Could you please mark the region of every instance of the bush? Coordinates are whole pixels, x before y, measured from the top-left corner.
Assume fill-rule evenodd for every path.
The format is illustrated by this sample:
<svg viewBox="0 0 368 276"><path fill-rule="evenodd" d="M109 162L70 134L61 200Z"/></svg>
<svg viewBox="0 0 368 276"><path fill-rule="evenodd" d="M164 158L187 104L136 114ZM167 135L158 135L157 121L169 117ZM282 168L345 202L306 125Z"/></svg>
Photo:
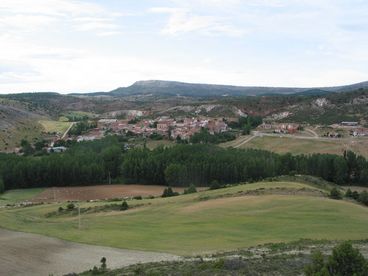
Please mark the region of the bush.
<svg viewBox="0 0 368 276"><path fill-rule="evenodd" d="M330 195L328 196L332 199L336 199L337 200L342 199L342 197L341 193L338 189L334 188L332 188L331 192L330 190Z"/></svg>
<svg viewBox="0 0 368 276"><path fill-rule="evenodd" d="M325 266L323 254L322 255L321 251L317 250L312 255L312 262L311 264L306 266L304 270L306 276L312 276L321 275L319 276L329 275L326 267ZM326 273L327 271L327 275Z"/></svg>
<svg viewBox="0 0 368 276"><path fill-rule="evenodd" d="M121 208L119 208L123 211L130 209L129 208L129 207L128 203L124 200L121 205Z"/></svg>
<svg viewBox="0 0 368 276"><path fill-rule="evenodd" d="M104 257L103 256L100 262L101 262L101 268L99 268L103 271L105 271L107 268L106 262L106 258Z"/></svg>
<svg viewBox="0 0 368 276"><path fill-rule="evenodd" d="M367 262L357 248L355 250L349 242L344 242L338 246L333 249L333 254L329 259L327 264L330 275L347 275L364 276L368 275L368 266Z"/></svg>
<svg viewBox="0 0 368 276"><path fill-rule="evenodd" d="M360 199L359 198L359 193L356 191L355 190L352 194L352 198L356 200Z"/></svg>
<svg viewBox="0 0 368 276"><path fill-rule="evenodd" d="M138 200L142 200L142 196L138 195L139 196L134 196L133 199Z"/></svg>
<svg viewBox="0 0 368 276"><path fill-rule="evenodd" d="M165 188L163 192L162 197L170 197L179 195L178 193L173 191L171 187L167 187L169 188Z"/></svg>
<svg viewBox="0 0 368 276"><path fill-rule="evenodd" d="M4 192L5 190L5 188L2 177L0 175L0 194Z"/></svg>
<svg viewBox="0 0 368 276"><path fill-rule="evenodd" d="M211 182L210 186L210 190L213 190L222 188L222 185L216 180L215 180Z"/></svg>
<svg viewBox="0 0 368 276"><path fill-rule="evenodd" d="M345 194L345 197L349 198L353 198L353 193L349 187Z"/></svg>
<svg viewBox="0 0 368 276"><path fill-rule="evenodd" d="M60 206L58 209L58 212L63 212L64 210L64 208Z"/></svg>
<svg viewBox="0 0 368 276"><path fill-rule="evenodd" d="M354 249L350 242L345 242L333 248L332 256L330 256L327 262L324 261L324 257L320 251L315 252L312 256L312 264L305 266L305 274L308 276L332 276L336 275L343 276L348 276L352 275L359 276L364 276L368 275L368 264L358 249Z"/></svg>
<svg viewBox="0 0 368 276"><path fill-rule="evenodd" d="M359 202L363 203L363 204L368 206L368 192L366 191L364 191L360 193L358 200Z"/></svg>
<svg viewBox="0 0 368 276"><path fill-rule="evenodd" d="M188 188L184 190L184 194L188 194L195 193L197 192L196 188L194 184L191 184Z"/></svg>
<svg viewBox="0 0 368 276"><path fill-rule="evenodd" d="M75 209L75 204L71 203L70 202L67 206L67 210L71 211Z"/></svg>

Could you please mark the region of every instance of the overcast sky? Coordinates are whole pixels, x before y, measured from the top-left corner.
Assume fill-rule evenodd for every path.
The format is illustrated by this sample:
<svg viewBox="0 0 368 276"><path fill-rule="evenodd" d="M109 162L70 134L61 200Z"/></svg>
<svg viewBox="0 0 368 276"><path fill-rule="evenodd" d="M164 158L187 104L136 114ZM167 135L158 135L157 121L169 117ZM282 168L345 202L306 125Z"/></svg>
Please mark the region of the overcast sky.
<svg viewBox="0 0 368 276"><path fill-rule="evenodd" d="M79 0L0 0L0 93L31 91L82 92L93 91L108 91L121 86L127 86L138 80L154 79L223 84L274 86L325 86L347 84L368 80L368 0L164 0Z"/></svg>

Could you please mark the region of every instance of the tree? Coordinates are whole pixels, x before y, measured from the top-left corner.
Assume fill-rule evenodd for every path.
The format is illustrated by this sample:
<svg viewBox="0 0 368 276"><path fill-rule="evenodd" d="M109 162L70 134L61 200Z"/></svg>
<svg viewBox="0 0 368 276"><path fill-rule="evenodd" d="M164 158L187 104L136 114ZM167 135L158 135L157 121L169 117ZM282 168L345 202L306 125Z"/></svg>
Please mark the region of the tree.
<svg viewBox="0 0 368 276"><path fill-rule="evenodd" d="M71 203L70 202L67 206L67 210L69 210L70 211L75 209L75 204Z"/></svg>
<svg viewBox="0 0 368 276"><path fill-rule="evenodd" d="M338 189L334 187L330 192L329 198L330 197L332 199L338 199L336 200L342 199L342 197L341 193Z"/></svg>
<svg viewBox="0 0 368 276"><path fill-rule="evenodd" d="M325 265L324 260L323 253L322 255L321 251L317 250L318 251L313 252L312 257L312 262L311 264L306 266L304 270L306 275L307 276L329 276L328 271Z"/></svg>
<svg viewBox="0 0 368 276"><path fill-rule="evenodd" d="M163 192L162 197L170 197L179 195L178 193L173 191L171 187L167 187L169 188L165 188Z"/></svg>
<svg viewBox="0 0 368 276"><path fill-rule="evenodd" d="M353 248L351 243L347 242L344 242L333 249L332 255L329 259L327 265L330 275L349 276L353 275L358 276L364 276L368 275L368 266L367 262L359 251L358 249Z"/></svg>
<svg viewBox="0 0 368 276"><path fill-rule="evenodd" d="M213 190L222 188L221 183L220 185L219 181L215 180L213 180L210 185L210 190Z"/></svg>
<svg viewBox="0 0 368 276"><path fill-rule="evenodd" d="M4 192L5 190L5 188L2 176L0 174L0 194Z"/></svg>
<svg viewBox="0 0 368 276"><path fill-rule="evenodd" d="M184 190L184 194L189 194L198 192L197 191L195 185L191 184L188 188Z"/></svg>
<svg viewBox="0 0 368 276"><path fill-rule="evenodd" d="M341 158L335 158L333 161L334 175L333 179L335 183L340 185L346 183L348 176L348 167L346 162L345 159Z"/></svg>
<svg viewBox="0 0 368 276"><path fill-rule="evenodd" d="M125 211L125 210L129 209L129 207L128 203L124 200L121 205L121 208L119 208L123 211Z"/></svg>
<svg viewBox="0 0 368 276"><path fill-rule="evenodd" d="M307 276L364 276L368 275L368 264L359 250L352 247L351 243L347 242L344 242L334 248L331 256L329 257L327 262L324 261L324 257L320 251L313 253L312 258L312 264L305 266L305 272Z"/></svg>
<svg viewBox="0 0 368 276"><path fill-rule="evenodd" d="M362 191L359 196L358 201L368 206L368 192L366 191Z"/></svg>
<svg viewBox="0 0 368 276"><path fill-rule="evenodd" d="M109 181L110 183L110 178L116 178L119 174L122 157L121 149L117 146L111 146L103 151L102 153L102 157L104 165L104 169L108 172Z"/></svg>
<svg viewBox="0 0 368 276"><path fill-rule="evenodd" d="M186 180L186 167L180 164L171 164L165 169L164 173L166 182L168 185L177 186L181 186L185 184Z"/></svg>
<svg viewBox="0 0 368 276"><path fill-rule="evenodd" d="M352 198L356 200L359 200L359 193L357 191L353 191L352 194Z"/></svg>
<svg viewBox="0 0 368 276"><path fill-rule="evenodd" d="M23 139L21 141L21 151L25 156L32 155L34 152L34 150L30 143L27 140Z"/></svg>
<svg viewBox="0 0 368 276"><path fill-rule="evenodd" d="M350 188L348 188L345 194L345 197L350 198L354 197L353 196L353 193Z"/></svg>
<svg viewBox="0 0 368 276"><path fill-rule="evenodd" d="M101 264L101 270L104 271L108 268L107 267L106 261L107 261L105 257L102 257L101 262L100 260Z"/></svg>

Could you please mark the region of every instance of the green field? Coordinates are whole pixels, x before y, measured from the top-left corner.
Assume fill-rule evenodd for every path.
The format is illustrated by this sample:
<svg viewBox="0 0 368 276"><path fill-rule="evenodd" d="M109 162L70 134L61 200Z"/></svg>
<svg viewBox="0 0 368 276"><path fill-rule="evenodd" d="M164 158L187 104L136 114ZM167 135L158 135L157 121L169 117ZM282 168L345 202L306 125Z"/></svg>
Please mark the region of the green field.
<svg viewBox="0 0 368 276"><path fill-rule="evenodd" d="M39 121L39 122L42 126L43 127L45 132L54 132L61 133L63 134L69 127L71 123L70 122L60 121L42 120Z"/></svg>
<svg viewBox="0 0 368 276"><path fill-rule="evenodd" d="M251 148L262 149L279 153L285 153L290 152L294 154L302 154L323 153L336 154L341 155L346 150L351 150L368 158L368 139L364 138L356 138L348 140L344 139L317 140L309 139L303 139L283 137L272 137L264 136L262 137L257 137L242 145L238 148ZM226 147L235 146L245 140L245 136L242 136L235 141L221 145Z"/></svg>
<svg viewBox="0 0 368 276"><path fill-rule="evenodd" d="M14 204L29 200L30 199L34 197L40 193L45 189L42 188L35 188L31 189L23 189L11 190L6 192L2 194L0 194L0 206L4 206L8 204Z"/></svg>
<svg viewBox="0 0 368 276"><path fill-rule="evenodd" d="M143 204L145 205L123 212L115 211L82 215L82 230L77 229L78 221L77 216L58 216L46 219L46 214L66 204L53 204L22 208L4 209L0 211L0 227L57 237L62 239L85 243L132 249L170 252L183 255L224 250L231 250L265 243L294 241L302 238L338 240L343 239L368 239L368 208L351 202L332 200L322 196L318 189L305 184L286 182L263 182L238 186L212 191L208 191L176 197L129 201L129 205ZM256 190L260 192L281 190L291 193L283 194L244 195L251 190ZM316 196L294 193L298 191L316 191ZM95 205L100 203L83 203L82 207Z"/></svg>

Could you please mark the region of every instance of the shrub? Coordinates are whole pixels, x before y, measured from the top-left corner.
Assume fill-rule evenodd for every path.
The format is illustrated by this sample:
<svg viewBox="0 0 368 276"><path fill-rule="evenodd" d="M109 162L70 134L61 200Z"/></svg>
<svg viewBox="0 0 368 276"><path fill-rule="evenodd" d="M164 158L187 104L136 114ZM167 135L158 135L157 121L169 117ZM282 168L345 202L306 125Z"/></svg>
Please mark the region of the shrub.
<svg viewBox="0 0 368 276"><path fill-rule="evenodd" d="M0 174L0 194L4 192L5 190L5 188L2 177L1 176Z"/></svg>
<svg viewBox="0 0 368 276"><path fill-rule="evenodd" d="M326 268L325 266L323 254L322 255L321 251L317 250L318 251L313 252L312 257L312 262L311 264L306 266L304 270L306 276L313 276L318 275L322 276L325 275L329 275L327 274L323 274L326 273Z"/></svg>
<svg viewBox="0 0 368 276"><path fill-rule="evenodd" d="M58 209L58 212L63 212L64 210L64 208L60 206Z"/></svg>
<svg viewBox="0 0 368 276"><path fill-rule="evenodd" d="M359 193L356 191L355 190L352 194L352 198L356 200L360 199L359 198Z"/></svg>
<svg viewBox="0 0 368 276"><path fill-rule="evenodd" d="M305 266L305 274L308 276L335 276L333 275L346 276L354 275L357 276L363 276L368 275L368 264L359 250L352 247L351 243L347 242L343 242L343 243L337 246L333 249L332 256L330 256L327 262L324 261L324 257L320 251L315 252L312 257L312 264Z"/></svg>
<svg viewBox="0 0 368 276"><path fill-rule="evenodd" d="M353 193L349 187L345 194L345 197L350 198L354 197L353 196Z"/></svg>
<svg viewBox="0 0 368 276"><path fill-rule="evenodd" d="M333 254L329 259L327 264L330 275L342 275L346 276L350 275L363 276L368 275L368 269L367 262L357 248L355 250L349 242L344 242L338 246L333 249Z"/></svg>
<svg viewBox="0 0 368 276"><path fill-rule="evenodd" d="M222 186L217 180L213 180L210 185L210 190L213 190L222 188Z"/></svg>
<svg viewBox="0 0 368 276"><path fill-rule="evenodd" d="M142 200L142 196L138 195L139 196L134 196L133 199L138 200Z"/></svg>
<svg viewBox="0 0 368 276"><path fill-rule="evenodd" d="M69 210L70 211L75 209L75 204L71 203L70 202L67 206L67 210Z"/></svg>
<svg viewBox="0 0 368 276"><path fill-rule="evenodd" d="M338 189L334 188L332 188L331 192L330 190L330 195L328 196L332 199L336 199L337 200L342 199L342 197L341 193Z"/></svg>
<svg viewBox="0 0 368 276"><path fill-rule="evenodd" d="M358 197L359 202L363 203L363 204L368 206L368 192L366 191L364 191L360 193L359 198Z"/></svg>
<svg viewBox="0 0 368 276"><path fill-rule="evenodd" d="M184 194L188 194L195 193L197 192L196 188L194 184L191 184L188 188L184 190Z"/></svg>
<svg viewBox="0 0 368 276"><path fill-rule="evenodd" d="M166 187L168 188L165 188L163 192L162 197L170 197L179 195L178 193L173 191L171 187Z"/></svg>
<svg viewBox="0 0 368 276"><path fill-rule="evenodd" d="M101 262L101 270L104 271L105 271L107 267L106 262L106 258L104 257L103 256L100 262Z"/></svg>
<svg viewBox="0 0 368 276"><path fill-rule="evenodd" d="M125 210L129 209L129 207L128 203L124 200L121 205L121 208L119 208L123 211L125 211Z"/></svg>

